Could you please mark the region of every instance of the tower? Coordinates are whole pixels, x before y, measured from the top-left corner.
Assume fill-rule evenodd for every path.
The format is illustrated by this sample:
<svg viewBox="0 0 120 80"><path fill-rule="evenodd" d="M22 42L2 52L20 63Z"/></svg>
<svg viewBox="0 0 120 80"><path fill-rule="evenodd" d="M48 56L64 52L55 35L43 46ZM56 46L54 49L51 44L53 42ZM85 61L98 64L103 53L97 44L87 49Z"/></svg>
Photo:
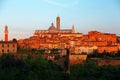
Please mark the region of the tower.
<svg viewBox="0 0 120 80"><path fill-rule="evenodd" d="M60 29L60 19L59 15L56 19L56 27L59 32Z"/></svg>
<svg viewBox="0 0 120 80"><path fill-rule="evenodd" d="M74 24L72 27L72 33L75 33Z"/></svg>
<svg viewBox="0 0 120 80"><path fill-rule="evenodd" d="M5 26L4 35L5 41L8 41L8 26L7 25Z"/></svg>

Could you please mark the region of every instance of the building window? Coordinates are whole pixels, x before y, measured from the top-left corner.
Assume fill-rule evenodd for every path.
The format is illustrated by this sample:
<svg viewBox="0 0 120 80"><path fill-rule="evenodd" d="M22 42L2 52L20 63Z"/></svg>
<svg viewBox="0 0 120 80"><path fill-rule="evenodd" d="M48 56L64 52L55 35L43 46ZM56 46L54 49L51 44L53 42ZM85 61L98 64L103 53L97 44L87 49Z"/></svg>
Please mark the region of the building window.
<svg viewBox="0 0 120 80"><path fill-rule="evenodd" d="M9 43L7 46L9 47Z"/></svg>
<svg viewBox="0 0 120 80"><path fill-rule="evenodd" d="M4 53L4 49L2 49L2 53Z"/></svg>
<svg viewBox="0 0 120 80"><path fill-rule="evenodd" d="M9 54L9 49L7 51Z"/></svg>
<svg viewBox="0 0 120 80"><path fill-rule="evenodd" d="M2 44L2 47L4 47L4 44Z"/></svg>

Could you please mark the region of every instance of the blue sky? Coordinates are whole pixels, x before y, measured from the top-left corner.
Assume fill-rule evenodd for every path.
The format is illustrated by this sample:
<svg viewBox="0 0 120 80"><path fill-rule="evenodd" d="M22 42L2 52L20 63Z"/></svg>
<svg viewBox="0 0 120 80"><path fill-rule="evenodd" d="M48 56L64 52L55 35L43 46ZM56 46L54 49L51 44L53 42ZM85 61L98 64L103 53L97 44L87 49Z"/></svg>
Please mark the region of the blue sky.
<svg viewBox="0 0 120 80"><path fill-rule="evenodd" d="M56 25L55 20L58 15L61 17L61 27L62 29L67 28L71 28L74 23L76 31L82 33L87 34L87 32L93 30L97 30L102 32L115 33L120 36L120 0L0 0L0 40L4 39L3 38L4 28L5 25L8 25L9 29L9 39L15 38L20 39L20 38L24 38L32 36L35 30L38 29L48 29L51 24L51 22L54 22Z"/></svg>

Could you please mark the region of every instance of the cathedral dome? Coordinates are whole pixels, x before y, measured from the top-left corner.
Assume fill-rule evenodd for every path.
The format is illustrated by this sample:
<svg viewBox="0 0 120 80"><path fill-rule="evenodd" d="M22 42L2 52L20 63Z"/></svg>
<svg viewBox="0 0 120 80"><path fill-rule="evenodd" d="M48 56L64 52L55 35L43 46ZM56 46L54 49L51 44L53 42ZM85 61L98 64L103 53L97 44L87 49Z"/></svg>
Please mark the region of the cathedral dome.
<svg viewBox="0 0 120 80"><path fill-rule="evenodd" d="M57 30L54 25L53 23L52 23L48 30Z"/></svg>

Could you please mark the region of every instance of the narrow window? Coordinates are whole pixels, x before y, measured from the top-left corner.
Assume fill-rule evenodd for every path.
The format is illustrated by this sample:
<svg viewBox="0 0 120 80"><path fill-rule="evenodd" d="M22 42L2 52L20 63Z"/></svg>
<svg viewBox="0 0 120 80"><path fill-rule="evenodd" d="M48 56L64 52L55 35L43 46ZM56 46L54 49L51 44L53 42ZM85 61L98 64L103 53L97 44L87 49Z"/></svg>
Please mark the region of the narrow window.
<svg viewBox="0 0 120 80"><path fill-rule="evenodd" d="M9 43L8 46L9 48Z"/></svg>
<svg viewBox="0 0 120 80"><path fill-rule="evenodd" d="M2 47L4 47L4 44L2 44Z"/></svg>
<svg viewBox="0 0 120 80"><path fill-rule="evenodd" d="M7 51L9 54L9 49Z"/></svg>
<svg viewBox="0 0 120 80"><path fill-rule="evenodd" d="M2 53L4 53L4 49L2 49Z"/></svg>

